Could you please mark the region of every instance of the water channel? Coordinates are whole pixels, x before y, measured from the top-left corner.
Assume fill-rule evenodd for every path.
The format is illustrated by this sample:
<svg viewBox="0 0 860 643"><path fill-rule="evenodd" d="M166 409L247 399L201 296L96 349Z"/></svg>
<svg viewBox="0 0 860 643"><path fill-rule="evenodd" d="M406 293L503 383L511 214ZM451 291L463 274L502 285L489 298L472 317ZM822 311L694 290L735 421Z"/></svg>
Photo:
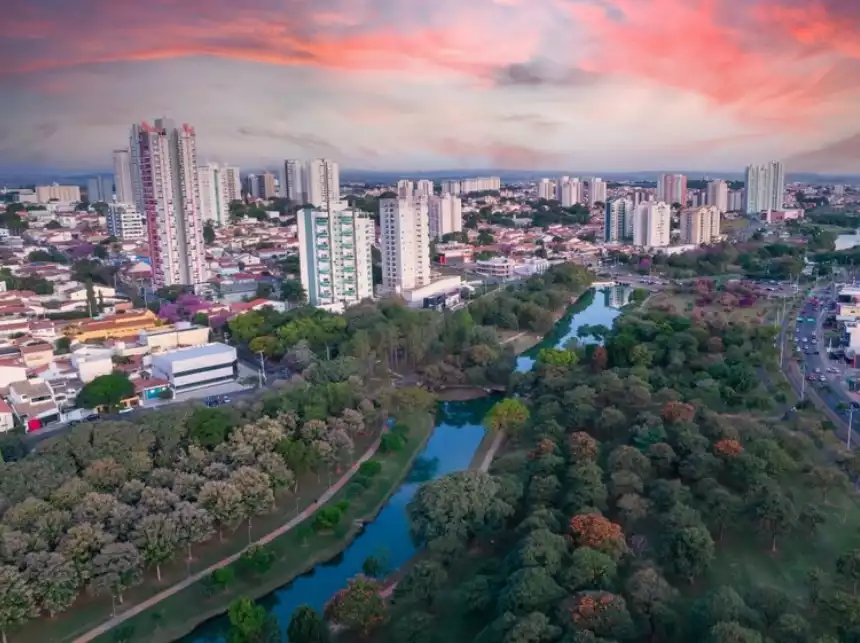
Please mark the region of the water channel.
<svg viewBox="0 0 860 643"><path fill-rule="evenodd" d="M410 537L406 507L422 482L468 467L484 435L482 420L495 398L485 398L466 402L440 402L435 429L426 446L416 460L408 477L392 496L373 522L339 555L330 561L319 565L261 599L260 603L276 616L284 630L294 610L305 603L320 611L331 596L346 585L348 580L360 572L364 560L371 555L384 556L390 569L395 569L405 564L417 551ZM589 290L572 305L541 343L517 359L517 370L523 371L531 369L540 348L565 346L583 325L611 325L629 299L631 288L614 287L597 291ZM222 643L229 626L226 616L222 615L203 624L181 640L185 643ZM588 337L579 339L587 343Z"/></svg>

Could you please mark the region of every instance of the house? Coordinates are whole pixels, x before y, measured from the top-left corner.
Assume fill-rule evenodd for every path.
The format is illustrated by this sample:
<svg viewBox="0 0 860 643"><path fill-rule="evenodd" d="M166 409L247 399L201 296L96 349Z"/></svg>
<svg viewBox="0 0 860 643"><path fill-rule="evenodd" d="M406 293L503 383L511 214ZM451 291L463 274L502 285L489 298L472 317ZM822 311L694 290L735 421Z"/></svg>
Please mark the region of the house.
<svg viewBox="0 0 860 643"><path fill-rule="evenodd" d="M130 338L139 335L140 331L156 328L160 323L155 314L148 310L135 310L119 314L105 316L99 319L81 321L69 324L63 331L66 336L84 342L91 340L95 340L111 338Z"/></svg>
<svg viewBox="0 0 860 643"><path fill-rule="evenodd" d="M54 352L51 344L43 342L38 342L20 346L20 352L25 364L29 368L33 368L50 365L53 359Z"/></svg>
<svg viewBox="0 0 860 643"><path fill-rule="evenodd" d="M14 412L29 431L38 430L47 424L60 420L60 411L51 388L45 381L37 379L14 382L9 387L9 398Z"/></svg>
<svg viewBox="0 0 860 643"><path fill-rule="evenodd" d="M11 406L0 398L0 432L6 432L11 430L15 427L14 414Z"/></svg>

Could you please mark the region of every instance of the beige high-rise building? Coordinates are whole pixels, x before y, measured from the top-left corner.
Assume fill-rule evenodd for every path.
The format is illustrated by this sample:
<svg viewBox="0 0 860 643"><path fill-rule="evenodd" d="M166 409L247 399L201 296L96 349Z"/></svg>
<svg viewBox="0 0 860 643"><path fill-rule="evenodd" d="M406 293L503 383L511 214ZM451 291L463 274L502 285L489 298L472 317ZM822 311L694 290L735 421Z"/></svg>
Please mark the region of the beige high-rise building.
<svg viewBox="0 0 860 643"><path fill-rule="evenodd" d="M294 203L302 205L306 203L305 196L303 192L303 181L304 163L300 160L284 160L284 165L281 171L280 184L280 193L282 197L291 201Z"/></svg>
<svg viewBox="0 0 860 643"><path fill-rule="evenodd" d="M224 175L225 192L228 204L233 201L243 200L242 193L242 185L239 167L225 165L221 168Z"/></svg>
<svg viewBox="0 0 860 643"><path fill-rule="evenodd" d="M396 187L396 192L399 198L411 198L415 190L413 181L409 180L398 180Z"/></svg>
<svg viewBox="0 0 860 643"><path fill-rule="evenodd" d="M607 199L607 187L605 182L599 177L593 177L588 181L589 205L594 206L597 202L606 203Z"/></svg>
<svg viewBox="0 0 860 643"><path fill-rule="evenodd" d="M582 182L578 178L562 177L558 182L556 186L556 192L557 198L560 202L562 207L570 207L584 202L584 190Z"/></svg>
<svg viewBox="0 0 860 643"><path fill-rule="evenodd" d="M305 201L309 204L319 208L332 208L340 199L340 182L339 167L336 162L326 159L314 159L307 162L303 173Z"/></svg>
<svg viewBox="0 0 860 643"><path fill-rule="evenodd" d="M55 183L45 186L36 186L35 190L37 203L48 203L52 201L65 202L81 202L81 191L79 186L73 185L61 185Z"/></svg>
<svg viewBox="0 0 860 643"><path fill-rule="evenodd" d="M434 185L433 181L425 179L417 180L414 194L417 196L427 196L429 197L434 195Z"/></svg>
<svg viewBox="0 0 860 643"><path fill-rule="evenodd" d="M275 182L275 175L269 172L265 172L257 176L256 197L266 200L276 197Z"/></svg>
<svg viewBox="0 0 860 643"><path fill-rule="evenodd" d="M216 163L209 163L199 167L198 171L201 200L201 214L203 221L210 221L220 225L226 225L229 221L229 207L230 201L228 191L228 178L222 167Z"/></svg>
<svg viewBox="0 0 860 643"><path fill-rule="evenodd" d="M195 131L188 123L178 126L170 119L160 118L152 125L145 123L132 126L131 145L139 174L140 197L146 208L142 213L146 220L152 269L152 283L155 288L173 285L200 285L208 279L208 272L205 262L201 205Z"/></svg>
<svg viewBox="0 0 860 643"><path fill-rule="evenodd" d="M445 180L441 182L441 194L450 194L457 195L461 194L461 182L458 180Z"/></svg>
<svg viewBox="0 0 860 643"><path fill-rule="evenodd" d="M721 214L717 206L711 205L703 207L683 209L680 215L680 240L682 244L688 244L697 245L713 243L720 240L720 230Z"/></svg>
<svg viewBox="0 0 860 643"><path fill-rule="evenodd" d="M136 203L134 195L130 153L128 149L122 149L113 151L114 186L116 199L118 203L129 204Z"/></svg>
<svg viewBox="0 0 860 643"><path fill-rule="evenodd" d="M383 288L386 292L397 293L427 285L430 281L429 201L427 197L415 197L411 198L388 198L379 200Z"/></svg>
<svg viewBox="0 0 860 643"><path fill-rule="evenodd" d="M620 243L633 234L633 204L632 200L624 198L616 198L606 203L605 209L604 230L604 241L608 243Z"/></svg>
<svg viewBox="0 0 860 643"><path fill-rule="evenodd" d="M440 196L430 196L428 200L429 233L431 239L441 240L443 236L450 233L462 231L462 202L459 197L449 194Z"/></svg>
<svg viewBox="0 0 860 643"><path fill-rule="evenodd" d="M633 218L633 243L637 246L651 248L669 246L671 241L671 205L664 202L644 202L635 207Z"/></svg>
<svg viewBox="0 0 860 643"><path fill-rule="evenodd" d="M716 206L722 214L728 211L728 196L729 192L727 182L723 180L711 180L707 186L707 192L706 205Z"/></svg>
<svg viewBox="0 0 860 643"><path fill-rule="evenodd" d="M746 171L745 188L746 201L745 208L747 214L756 214L770 210L779 210L783 208L785 192L785 174L783 162L771 161L766 164L748 166Z"/></svg>
<svg viewBox="0 0 860 643"><path fill-rule="evenodd" d="M662 201L670 204L679 203L682 208L686 206L687 200L687 176L680 174L663 174L657 183L657 201Z"/></svg>
<svg viewBox="0 0 860 643"><path fill-rule="evenodd" d="M543 178L538 181L537 188L537 199L552 200L556 199L555 188L555 182L547 178Z"/></svg>

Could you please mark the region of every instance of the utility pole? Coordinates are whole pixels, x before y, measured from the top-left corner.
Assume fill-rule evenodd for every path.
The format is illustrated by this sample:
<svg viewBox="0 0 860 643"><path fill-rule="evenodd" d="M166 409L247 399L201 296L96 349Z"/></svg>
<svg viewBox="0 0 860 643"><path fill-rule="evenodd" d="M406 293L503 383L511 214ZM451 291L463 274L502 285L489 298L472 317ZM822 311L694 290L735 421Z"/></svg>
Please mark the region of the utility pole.
<svg viewBox="0 0 860 643"><path fill-rule="evenodd" d="M260 360L259 383L260 388L264 387L265 379L265 368L264 355L263 351L259 351Z"/></svg>
<svg viewBox="0 0 860 643"><path fill-rule="evenodd" d="M848 432L846 440L846 445L847 449L851 449L852 436L853 428L853 420L854 406L852 402L849 406Z"/></svg>

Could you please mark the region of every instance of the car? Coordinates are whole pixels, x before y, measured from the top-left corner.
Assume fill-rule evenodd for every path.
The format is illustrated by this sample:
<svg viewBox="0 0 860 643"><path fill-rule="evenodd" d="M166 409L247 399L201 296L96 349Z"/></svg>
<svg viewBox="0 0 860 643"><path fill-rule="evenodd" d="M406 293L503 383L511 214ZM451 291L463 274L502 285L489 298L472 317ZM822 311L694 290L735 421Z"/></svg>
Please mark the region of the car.
<svg viewBox="0 0 860 643"><path fill-rule="evenodd" d="M94 421L98 420L100 416L99 415L98 413L88 414L84 419L87 421Z"/></svg>
<svg viewBox="0 0 860 643"><path fill-rule="evenodd" d="M126 407L118 411L119 414L126 414L131 413L134 409L130 407Z"/></svg>
<svg viewBox="0 0 860 643"><path fill-rule="evenodd" d="M816 374L821 374L821 368L816 368L815 371Z"/></svg>
<svg viewBox="0 0 860 643"><path fill-rule="evenodd" d="M826 382L827 380L826 376L825 375L821 375L819 378L820 382Z"/></svg>

